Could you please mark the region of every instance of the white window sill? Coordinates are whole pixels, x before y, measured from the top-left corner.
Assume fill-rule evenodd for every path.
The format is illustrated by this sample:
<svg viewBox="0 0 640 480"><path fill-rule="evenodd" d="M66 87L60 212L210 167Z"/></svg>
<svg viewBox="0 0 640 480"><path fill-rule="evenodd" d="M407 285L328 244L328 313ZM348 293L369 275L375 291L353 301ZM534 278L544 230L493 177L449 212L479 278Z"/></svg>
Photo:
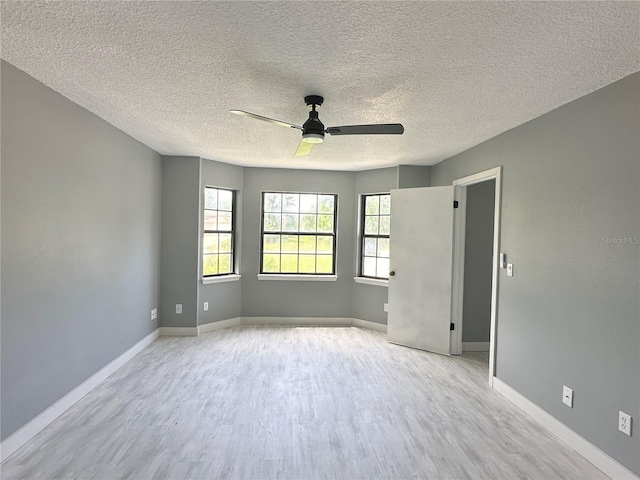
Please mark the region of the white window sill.
<svg viewBox="0 0 640 480"><path fill-rule="evenodd" d="M230 282L237 281L241 279L241 275L237 274L230 274L232 275L227 275L211 277L204 277L201 282L206 285L206 284L210 284Z"/></svg>
<svg viewBox="0 0 640 480"><path fill-rule="evenodd" d="M379 286L384 287L388 287L388 280L378 279L363 277L354 277L355 284L356 283Z"/></svg>
<svg viewBox="0 0 640 480"><path fill-rule="evenodd" d="M289 281L325 281L325 282L337 280L337 275L308 275L286 274L258 274L257 277L260 280L266 280Z"/></svg>

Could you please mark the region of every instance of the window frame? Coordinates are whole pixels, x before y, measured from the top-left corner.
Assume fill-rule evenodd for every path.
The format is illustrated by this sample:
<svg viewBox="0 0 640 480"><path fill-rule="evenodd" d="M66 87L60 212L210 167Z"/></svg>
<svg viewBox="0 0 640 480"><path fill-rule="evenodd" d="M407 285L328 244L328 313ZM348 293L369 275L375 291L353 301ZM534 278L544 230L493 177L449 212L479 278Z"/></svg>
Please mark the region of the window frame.
<svg viewBox="0 0 640 480"><path fill-rule="evenodd" d="M387 214L381 214L379 210L377 215L366 215L366 201L367 197L375 197L387 196L391 199L391 192L378 192L376 193L366 193L360 194L359 230L358 275L355 280L366 279L360 283L376 282L388 282L389 278L388 271L386 277L365 275L364 272L364 261L365 257L372 258L386 258L377 256L373 257L365 255L365 241L368 237L377 239L382 238L390 239L390 234L365 234L366 222L366 216L377 216L379 220L382 215L391 217L391 211Z"/></svg>
<svg viewBox="0 0 640 480"><path fill-rule="evenodd" d="M260 216L261 214L260 225L259 270L258 277L266 278L270 276L287 278L302 277L325 277L329 279L332 277L337 277L337 238L338 216L338 193L316 192L284 191L268 190L261 191ZM318 237L318 236L333 236L332 251L332 271L327 273L281 272L264 272L264 238L265 234L270 235L294 235L298 236L307 235ZM265 231L265 213L272 213L270 212L265 212L265 194L279 194L283 195L288 194L326 196L333 196L334 200L333 217L333 232L318 232L316 227L316 232L300 232L298 223L298 231L283 231L281 226L281 230L277 231ZM317 241L314 255L317 257ZM320 214L316 209L316 217ZM281 210L279 214L287 213ZM296 256L300 256L299 249ZM302 213L298 211L298 216ZM299 258L298 260L298 270L299 268Z"/></svg>
<svg viewBox="0 0 640 480"><path fill-rule="evenodd" d="M236 196L236 190L230 188L220 187L205 184L203 192L203 208L201 217L202 225L202 245L200 255L203 281L237 275L236 268L236 207L237 203ZM204 271L204 259L206 254L204 251L204 239L205 235L210 233L225 234L231 234L231 247L230 272L205 275ZM211 189L227 191L231 193L231 230L207 230L205 226L205 214L206 210L220 212L219 208L213 209L209 209L205 207L206 203L206 189ZM221 210L225 212L228 210Z"/></svg>

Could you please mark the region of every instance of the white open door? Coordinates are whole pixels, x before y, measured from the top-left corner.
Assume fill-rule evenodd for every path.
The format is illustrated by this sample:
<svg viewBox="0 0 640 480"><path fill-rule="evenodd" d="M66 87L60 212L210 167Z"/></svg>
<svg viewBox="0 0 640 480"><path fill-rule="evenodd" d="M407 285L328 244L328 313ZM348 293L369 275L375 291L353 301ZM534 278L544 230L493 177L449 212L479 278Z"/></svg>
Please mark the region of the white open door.
<svg viewBox="0 0 640 480"><path fill-rule="evenodd" d="M390 271L388 294L389 307L387 337L389 342L443 354L450 354L450 337L452 285L453 237L453 210L454 186L391 190Z"/></svg>

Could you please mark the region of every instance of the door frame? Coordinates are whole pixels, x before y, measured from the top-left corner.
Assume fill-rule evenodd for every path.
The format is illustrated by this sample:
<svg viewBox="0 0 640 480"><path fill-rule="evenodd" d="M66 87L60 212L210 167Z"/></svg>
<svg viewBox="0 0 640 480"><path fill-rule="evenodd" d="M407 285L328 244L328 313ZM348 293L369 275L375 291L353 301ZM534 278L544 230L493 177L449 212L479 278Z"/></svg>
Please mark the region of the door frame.
<svg viewBox="0 0 640 480"><path fill-rule="evenodd" d="M452 323L456 324L456 329L452 331L450 350L452 354L462 354L464 278L465 242L466 234L466 212L467 186L495 179L494 218L492 270L491 311L490 344L489 349L489 383L492 387L495 374L496 336L497 328L497 307L499 266L501 194L501 183L502 165L475 174L460 178L453 182L454 190L454 199L458 201L458 207L454 213L454 245L452 299Z"/></svg>

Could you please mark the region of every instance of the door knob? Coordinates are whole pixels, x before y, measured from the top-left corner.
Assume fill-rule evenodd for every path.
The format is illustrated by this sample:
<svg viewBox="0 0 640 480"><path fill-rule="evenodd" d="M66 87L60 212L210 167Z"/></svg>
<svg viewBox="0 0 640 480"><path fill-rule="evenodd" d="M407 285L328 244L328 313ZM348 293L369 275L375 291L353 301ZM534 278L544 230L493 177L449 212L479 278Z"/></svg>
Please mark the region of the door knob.
<svg viewBox="0 0 640 480"><path fill-rule="evenodd" d="M395 276L396 272L395 274L395 271L390 271L389 274L389 276Z"/></svg>

